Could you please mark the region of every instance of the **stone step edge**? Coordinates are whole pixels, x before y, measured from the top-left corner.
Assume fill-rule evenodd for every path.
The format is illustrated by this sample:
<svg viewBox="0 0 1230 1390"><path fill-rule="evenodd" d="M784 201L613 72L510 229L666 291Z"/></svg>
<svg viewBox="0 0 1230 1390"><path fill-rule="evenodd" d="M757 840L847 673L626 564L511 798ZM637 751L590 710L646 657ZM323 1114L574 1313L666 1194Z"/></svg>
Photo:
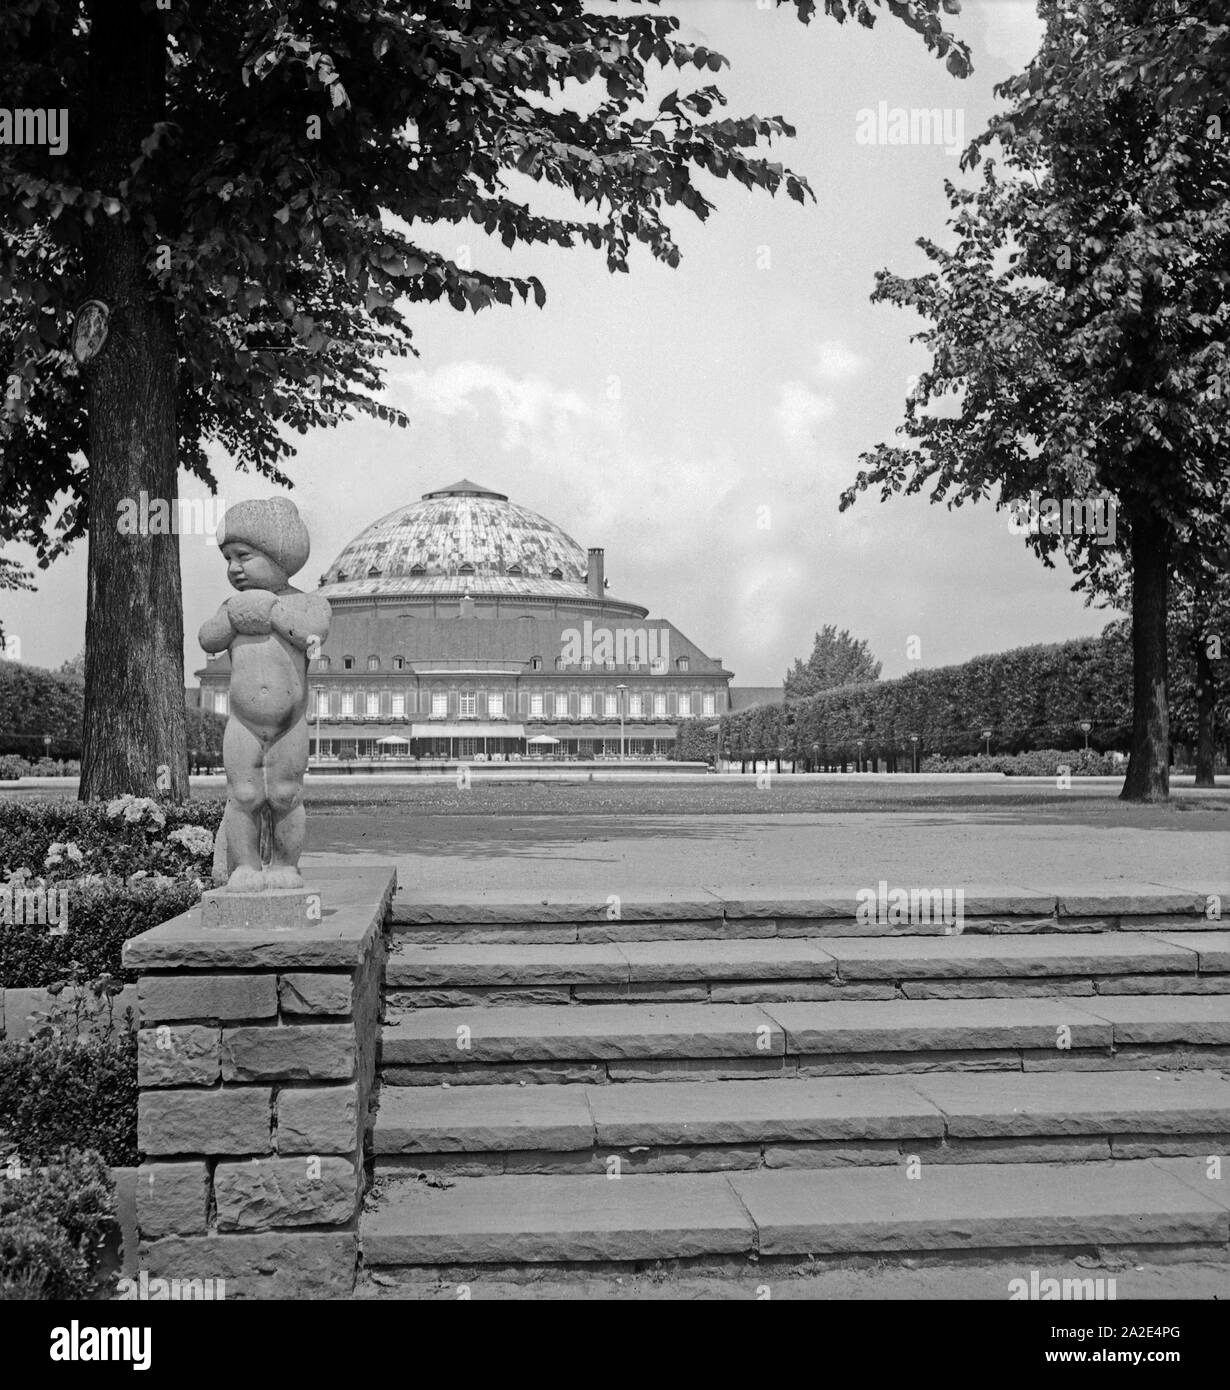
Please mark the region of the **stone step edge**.
<svg viewBox="0 0 1230 1390"><path fill-rule="evenodd" d="M527 1176L456 1179L442 1192L417 1177L380 1181L360 1220L360 1243L367 1268L478 1264L655 1260L717 1255L869 1254L878 1252L1061 1249L1205 1245L1219 1258L1230 1258L1230 1197L1199 1186L1198 1159L1135 1159L1103 1164L1002 1164L932 1165L912 1182L906 1166L645 1175L629 1180L598 1176Z"/></svg>
<svg viewBox="0 0 1230 1390"><path fill-rule="evenodd" d="M436 895L430 902L399 895L392 902L391 919L394 926L489 925L598 925L616 923L720 922L728 925L755 919L855 919L860 902L858 888L809 889L796 895L750 898L741 894L729 896L718 890L703 890L694 896L646 893L572 896L525 894L476 898L463 892ZM962 888L959 877L936 874L938 884L963 892L964 918L1024 917L1041 919L1094 918L1100 919L1154 915L1199 920L1211 911L1214 898L1230 917L1230 884L1212 888L1171 889L1141 885L1133 892L1037 891L1023 889L1001 893ZM924 890L922 884L893 886ZM878 895L878 884L867 888Z"/></svg>

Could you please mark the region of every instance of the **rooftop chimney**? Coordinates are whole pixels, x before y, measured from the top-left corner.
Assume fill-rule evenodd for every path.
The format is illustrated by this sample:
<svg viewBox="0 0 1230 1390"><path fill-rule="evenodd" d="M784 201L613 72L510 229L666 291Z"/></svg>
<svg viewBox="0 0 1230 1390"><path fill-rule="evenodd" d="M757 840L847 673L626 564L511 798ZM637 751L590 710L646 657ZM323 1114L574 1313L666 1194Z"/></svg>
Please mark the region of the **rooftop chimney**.
<svg viewBox="0 0 1230 1390"><path fill-rule="evenodd" d="M604 549L591 547L588 551L588 569L587 580L590 593L600 598L604 596L605 587L604 578Z"/></svg>

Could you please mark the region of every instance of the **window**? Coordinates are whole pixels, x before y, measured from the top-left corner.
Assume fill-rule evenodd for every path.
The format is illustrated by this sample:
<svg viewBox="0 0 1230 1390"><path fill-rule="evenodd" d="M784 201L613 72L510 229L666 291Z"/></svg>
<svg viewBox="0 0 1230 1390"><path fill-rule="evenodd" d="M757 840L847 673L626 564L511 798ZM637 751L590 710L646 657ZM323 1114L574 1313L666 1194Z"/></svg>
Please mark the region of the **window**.
<svg viewBox="0 0 1230 1390"><path fill-rule="evenodd" d="M518 564L515 563L508 567L507 572L508 576L513 576L520 577L523 573L522 567Z"/></svg>
<svg viewBox="0 0 1230 1390"><path fill-rule="evenodd" d="M327 656L320 656L317 660L317 665L316 669L320 671L328 671L330 664L330 658Z"/></svg>
<svg viewBox="0 0 1230 1390"><path fill-rule="evenodd" d="M685 672L689 670L689 657L684 655L677 658L676 664L679 671L683 671Z"/></svg>
<svg viewBox="0 0 1230 1390"><path fill-rule="evenodd" d="M608 671L616 671L616 662L613 660L607 660L604 664L605 669Z"/></svg>
<svg viewBox="0 0 1230 1390"><path fill-rule="evenodd" d="M393 718L404 718L405 714L405 694L393 694L391 698L391 713Z"/></svg>
<svg viewBox="0 0 1230 1390"><path fill-rule="evenodd" d="M392 657L392 667L396 670L403 670L405 665L405 661L403 657L399 656Z"/></svg>
<svg viewBox="0 0 1230 1390"><path fill-rule="evenodd" d="M555 668L557 671L566 669L567 664L562 655L555 658Z"/></svg>
<svg viewBox="0 0 1230 1390"><path fill-rule="evenodd" d="M653 697L653 701L654 717L664 717L666 714L666 698L665 694L657 694Z"/></svg>
<svg viewBox="0 0 1230 1390"><path fill-rule="evenodd" d="M504 697L502 692L498 693L492 693L488 695L488 713L490 717L496 718L500 718L504 717Z"/></svg>
<svg viewBox="0 0 1230 1390"><path fill-rule="evenodd" d="M380 660L378 656L370 655L367 660L367 669L370 671L375 671L380 669Z"/></svg>
<svg viewBox="0 0 1230 1390"><path fill-rule="evenodd" d="M426 571L425 567L421 564L417 563L410 568L410 576L420 576L425 575Z"/></svg>
<svg viewBox="0 0 1230 1390"><path fill-rule="evenodd" d="M340 583L345 581L347 577L345 571L338 571L336 578L336 581Z"/></svg>
<svg viewBox="0 0 1230 1390"><path fill-rule="evenodd" d="M459 566L458 573L462 575L472 575L475 573L475 569L472 563L466 562Z"/></svg>
<svg viewBox="0 0 1230 1390"><path fill-rule="evenodd" d="M353 656L347 656L343 658L343 663L344 669L349 670L354 669L355 660Z"/></svg>
<svg viewBox="0 0 1230 1390"><path fill-rule="evenodd" d="M353 693L347 692L342 694L341 705L341 714L343 718L354 718L354 697Z"/></svg>
<svg viewBox="0 0 1230 1390"><path fill-rule="evenodd" d="M543 664L541 656L533 656L531 663L531 669L535 671L541 670Z"/></svg>
<svg viewBox="0 0 1230 1390"><path fill-rule="evenodd" d="M568 696L565 694L557 694L554 701L555 713L556 718L568 718Z"/></svg>
<svg viewBox="0 0 1230 1390"><path fill-rule="evenodd" d="M379 695L374 693L366 695L366 713L368 717L377 717L379 714Z"/></svg>
<svg viewBox="0 0 1230 1390"><path fill-rule="evenodd" d="M431 713L432 717L446 717L448 710L448 703L447 694L443 692L433 692L431 698Z"/></svg>
<svg viewBox="0 0 1230 1390"><path fill-rule="evenodd" d="M582 659L580 664L583 671L589 671L592 667L592 659Z"/></svg>
<svg viewBox="0 0 1230 1390"><path fill-rule="evenodd" d="M680 694L678 697L678 713L680 717L690 717L691 713L691 697L687 694Z"/></svg>
<svg viewBox="0 0 1230 1390"><path fill-rule="evenodd" d="M712 692L703 694L702 701L702 710L704 715L714 715L716 711L715 708L715 696Z"/></svg>
<svg viewBox="0 0 1230 1390"><path fill-rule="evenodd" d="M327 717L329 713L329 704L327 692L318 692L316 699L316 711L319 716Z"/></svg>
<svg viewBox="0 0 1230 1390"><path fill-rule="evenodd" d="M374 565L368 569L368 577L372 578L376 578L380 577L381 572L377 566Z"/></svg>
<svg viewBox="0 0 1230 1390"><path fill-rule="evenodd" d="M643 697L639 694L632 694L629 698L629 713L631 717L636 718L642 717L643 713Z"/></svg>
<svg viewBox="0 0 1230 1390"><path fill-rule="evenodd" d="M533 693L530 697L530 717L542 717L543 713L543 695L540 693Z"/></svg>
<svg viewBox="0 0 1230 1390"><path fill-rule="evenodd" d="M666 668L665 658L660 657L654 657L651 663L651 669L653 673L660 674L664 672Z"/></svg>
<svg viewBox="0 0 1230 1390"><path fill-rule="evenodd" d="M593 716L593 694L582 694L580 697L580 716L584 718L589 718Z"/></svg>
<svg viewBox="0 0 1230 1390"><path fill-rule="evenodd" d="M461 717L475 717L477 713L477 695L473 692L462 692L460 696L460 702L459 709Z"/></svg>
<svg viewBox="0 0 1230 1390"><path fill-rule="evenodd" d="M217 714L224 716L228 714L228 691L217 691L214 697L214 709Z"/></svg>
<svg viewBox="0 0 1230 1390"><path fill-rule="evenodd" d="M558 567L551 569L549 577L554 580L563 580L563 573Z"/></svg>
<svg viewBox="0 0 1230 1390"><path fill-rule="evenodd" d="M613 717L618 715L618 703L616 695L607 693L604 697L604 712L607 717Z"/></svg>
<svg viewBox="0 0 1230 1390"><path fill-rule="evenodd" d="M628 669L631 671L638 671L641 665L640 661L636 659L630 659L628 663Z"/></svg>

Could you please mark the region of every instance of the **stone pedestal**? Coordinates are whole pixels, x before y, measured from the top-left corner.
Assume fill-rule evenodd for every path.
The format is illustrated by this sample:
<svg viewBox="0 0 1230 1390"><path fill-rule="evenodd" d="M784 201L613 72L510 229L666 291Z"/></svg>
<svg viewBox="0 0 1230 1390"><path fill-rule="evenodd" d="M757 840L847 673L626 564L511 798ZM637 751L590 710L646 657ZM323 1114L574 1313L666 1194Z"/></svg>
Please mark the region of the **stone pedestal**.
<svg viewBox="0 0 1230 1390"><path fill-rule="evenodd" d="M141 1269L153 1278L226 1279L226 1298L346 1297L353 1289L358 1253L358 1214L363 1192L363 1142L368 1103L374 1082L387 918L396 876L388 869L333 868L314 872L315 889L250 894L210 893L204 905L125 942L123 964L139 974L138 1143L144 1158L136 1183ZM294 899L296 913L315 891L331 905L323 916L237 927L218 922L219 902L243 912L243 900Z"/></svg>
<svg viewBox="0 0 1230 1390"><path fill-rule="evenodd" d="M221 888L205 891L200 906L200 921L204 928L283 928L308 927L322 920L322 894L314 888L270 889L254 892L234 892Z"/></svg>

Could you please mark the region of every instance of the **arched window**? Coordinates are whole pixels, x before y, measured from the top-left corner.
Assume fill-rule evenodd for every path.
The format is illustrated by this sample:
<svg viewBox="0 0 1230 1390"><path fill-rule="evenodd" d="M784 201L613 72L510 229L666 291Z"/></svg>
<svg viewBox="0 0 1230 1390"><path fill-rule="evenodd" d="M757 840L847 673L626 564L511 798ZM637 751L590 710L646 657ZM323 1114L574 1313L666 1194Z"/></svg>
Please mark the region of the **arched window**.
<svg viewBox="0 0 1230 1390"><path fill-rule="evenodd" d="M682 655L676 660L677 669L682 672L688 671L689 667L689 659L687 655Z"/></svg>
<svg viewBox="0 0 1230 1390"><path fill-rule="evenodd" d="M319 671L325 671L329 670L330 664L330 658L327 656L320 656L317 660L317 665L316 669Z"/></svg>
<svg viewBox="0 0 1230 1390"><path fill-rule="evenodd" d="M380 658L376 655L369 655L367 662L367 669L372 672L380 669Z"/></svg>
<svg viewBox="0 0 1230 1390"><path fill-rule="evenodd" d="M542 669L543 665L543 661L541 656L536 655L532 658L531 665L531 669L537 671Z"/></svg>

